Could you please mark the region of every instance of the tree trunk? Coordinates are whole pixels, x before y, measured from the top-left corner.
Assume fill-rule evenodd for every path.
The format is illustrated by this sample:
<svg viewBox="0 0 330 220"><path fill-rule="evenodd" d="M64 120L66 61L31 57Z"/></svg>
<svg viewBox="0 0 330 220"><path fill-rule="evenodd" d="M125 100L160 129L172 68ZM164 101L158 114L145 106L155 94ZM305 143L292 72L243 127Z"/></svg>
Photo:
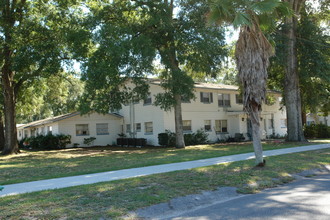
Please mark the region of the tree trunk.
<svg viewBox="0 0 330 220"><path fill-rule="evenodd" d="M297 42L296 30L297 32L297 18L296 16L299 12L300 6L305 1L299 0L288 0L293 10L296 15L289 17L286 20L287 28L285 33L287 37L287 61L286 65L285 88L285 100L287 116L287 131L288 135L287 140L290 141L306 141L303 132L302 114L301 103L301 98L299 84L298 66L297 53L296 40Z"/></svg>
<svg viewBox="0 0 330 220"><path fill-rule="evenodd" d="M176 103L174 107L175 121L176 139L176 148L185 148L184 136L183 132L182 117L181 100L181 95L175 95L175 99Z"/></svg>
<svg viewBox="0 0 330 220"><path fill-rule="evenodd" d="M0 150L1 152L4 148L5 143L4 130L3 121L3 117L0 113Z"/></svg>
<svg viewBox="0 0 330 220"><path fill-rule="evenodd" d="M260 132L260 113L257 105L256 104L253 108L253 116L252 118L250 113L250 118L252 126L252 130L253 144L256 161L257 166L264 166L263 153L262 145L261 141Z"/></svg>
<svg viewBox="0 0 330 220"><path fill-rule="evenodd" d="M3 33L4 37L4 44L2 52L3 61L3 65L1 71L2 91L3 93L5 130L5 143L4 148L2 152L5 155L19 152L17 140L16 117L15 108L15 104L16 96L15 98L14 79L14 72L12 68L13 53L12 44L12 33L15 22L15 17L13 13L14 9L11 9L11 5L10 1L5 1L4 6L5 10L3 11L4 23L4 29Z"/></svg>
<svg viewBox="0 0 330 220"><path fill-rule="evenodd" d="M3 155L14 154L12 153L17 153L19 152L17 140L16 118L15 109L15 97L12 78L13 75L9 70L11 69L7 69L7 65L5 64L3 69L2 72L2 80L3 90L4 100L4 104L5 134L5 143L4 148L2 152Z"/></svg>

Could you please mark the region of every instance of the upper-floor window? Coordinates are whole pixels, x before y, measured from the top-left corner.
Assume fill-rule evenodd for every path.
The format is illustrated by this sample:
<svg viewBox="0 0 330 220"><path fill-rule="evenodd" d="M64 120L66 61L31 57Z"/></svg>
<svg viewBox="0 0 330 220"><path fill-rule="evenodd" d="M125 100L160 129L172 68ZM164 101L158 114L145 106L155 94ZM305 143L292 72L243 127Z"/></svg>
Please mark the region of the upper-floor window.
<svg viewBox="0 0 330 220"><path fill-rule="evenodd" d="M89 131L88 124L76 124L76 135L79 136L85 136L89 135Z"/></svg>
<svg viewBox="0 0 330 220"><path fill-rule="evenodd" d="M213 101L213 93L209 92L200 92L200 96L201 102L206 103L212 103Z"/></svg>
<svg viewBox="0 0 330 220"><path fill-rule="evenodd" d="M211 125L211 120L204 120L204 130L207 131L211 131L212 130Z"/></svg>
<svg viewBox="0 0 330 220"><path fill-rule="evenodd" d="M218 132L228 132L228 125L227 120L215 120L215 131Z"/></svg>
<svg viewBox="0 0 330 220"><path fill-rule="evenodd" d="M148 95L144 100L144 105L148 105L152 104L152 99L151 95Z"/></svg>
<svg viewBox="0 0 330 220"><path fill-rule="evenodd" d="M241 94L237 94L235 95L236 97L236 104L243 104L243 98Z"/></svg>
<svg viewBox="0 0 330 220"><path fill-rule="evenodd" d="M97 123L96 126L96 131L97 135L108 135L109 133L108 127L108 123Z"/></svg>
<svg viewBox="0 0 330 220"><path fill-rule="evenodd" d="M230 107L230 94L218 94L218 106L223 107Z"/></svg>
<svg viewBox="0 0 330 220"><path fill-rule="evenodd" d="M188 132L192 131L191 120L184 120L182 121L183 123L183 130L184 132Z"/></svg>

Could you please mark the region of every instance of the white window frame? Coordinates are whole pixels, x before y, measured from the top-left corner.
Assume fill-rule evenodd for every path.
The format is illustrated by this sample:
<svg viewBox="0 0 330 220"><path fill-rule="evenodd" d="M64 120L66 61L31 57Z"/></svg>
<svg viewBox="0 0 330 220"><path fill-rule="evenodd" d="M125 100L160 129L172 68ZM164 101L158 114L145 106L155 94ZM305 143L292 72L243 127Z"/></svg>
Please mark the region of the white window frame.
<svg viewBox="0 0 330 220"><path fill-rule="evenodd" d="M228 133L228 120L215 120L215 129L216 133Z"/></svg>
<svg viewBox="0 0 330 220"><path fill-rule="evenodd" d="M192 121L190 120L183 120L182 123L183 132L191 132L192 130Z"/></svg>
<svg viewBox="0 0 330 220"><path fill-rule="evenodd" d="M88 136L90 135L89 128L89 124L76 124L76 136ZM80 127L81 127L80 129L79 127ZM78 127L79 129L78 131Z"/></svg>
<svg viewBox="0 0 330 220"><path fill-rule="evenodd" d="M218 96L218 106L221 107L229 107L231 106L230 95L230 94L223 93L219 93Z"/></svg>
<svg viewBox="0 0 330 220"><path fill-rule="evenodd" d="M204 120L204 129L207 133L208 132L212 131L212 121L210 120Z"/></svg>
<svg viewBox="0 0 330 220"><path fill-rule="evenodd" d="M96 134L99 135L109 135L109 124L107 123L96 123Z"/></svg>
<svg viewBox="0 0 330 220"><path fill-rule="evenodd" d="M153 122L146 122L144 123L145 127L145 134L153 134Z"/></svg>
<svg viewBox="0 0 330 220"><path fill-rule="evenodd" d="M213 103L213 93L211 92L200 92L200 101L203 103Z"/></svg>
<svg viewBox="0 0 330 220"><path fill-rule="evenodd" d="M152 103L152 99L151 95L149 95L144 99L143 104L146 105L151 105Z"/></svg>
<svg viewBox="0 0 330 220"><path fill-rule="evenodd" d="M135 128L136 132L141 132L141 123L135 123ZM139 125L139 126L138 127L138 125Z"/></svg>

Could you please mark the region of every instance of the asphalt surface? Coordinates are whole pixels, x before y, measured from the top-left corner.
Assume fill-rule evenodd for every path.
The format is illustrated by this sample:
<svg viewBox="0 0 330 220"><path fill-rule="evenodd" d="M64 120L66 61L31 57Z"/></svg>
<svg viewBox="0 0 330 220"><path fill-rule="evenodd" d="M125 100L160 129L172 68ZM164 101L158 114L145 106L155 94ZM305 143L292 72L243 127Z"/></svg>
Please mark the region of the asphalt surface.
<svg viewBox="0 0 330 220"><path fill-rule="evenodd" d="M330 174L325 174L308 178L304 178L277 188L264 190L262 193L242 196L220 203L186 212L169 218L159 218L157 219L189 220L193 219L204 220L215 220L219 219L228 220L238 220L242 219L247 220L265 220L269 219L276 220L330 220Z"/></svg>

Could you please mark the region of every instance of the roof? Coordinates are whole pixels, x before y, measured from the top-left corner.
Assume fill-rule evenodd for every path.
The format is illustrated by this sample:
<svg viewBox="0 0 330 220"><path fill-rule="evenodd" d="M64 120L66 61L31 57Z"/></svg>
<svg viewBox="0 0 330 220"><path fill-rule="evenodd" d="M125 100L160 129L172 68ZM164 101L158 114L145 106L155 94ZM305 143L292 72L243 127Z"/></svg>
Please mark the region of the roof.
<svg viewBox="0 0 330 220"><path fill-rule="evenodd" d="M25 124L22 125L17 127L18 128L24 128L35 127L40 125L44 125L52 123L63 120L79 115L81 115L80 112L72 112L74 113L70 113L57 116L40 120L32 122ZM107 114L112 115L116 117L122 118L124 116L122 116L117 113L109 113Z"/></svg>
<svg viewBox="0 0 330 220"><path fill-rule="evenodd" d="M238 91L239 89L239 87L235 85L227 85L223 84L209 83L195 82L194 85L195 88L206 89L224 90L233 91ZM161 81L158 79L148 79L150 84L159 85L160 85ZM267 90L268 92L275 93L280 93L279 91L271 90Z"/></svg>

